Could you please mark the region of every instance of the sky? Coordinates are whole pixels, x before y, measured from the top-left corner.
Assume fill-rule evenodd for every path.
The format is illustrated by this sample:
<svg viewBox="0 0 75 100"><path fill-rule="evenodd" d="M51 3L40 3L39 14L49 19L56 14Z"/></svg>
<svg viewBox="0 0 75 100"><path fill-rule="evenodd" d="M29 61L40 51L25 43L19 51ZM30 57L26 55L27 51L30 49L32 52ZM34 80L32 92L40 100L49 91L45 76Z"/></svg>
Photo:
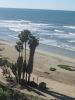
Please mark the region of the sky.
<svg viewBox="0 0 75 100"><path fill-rule="evenodd" d="M75 11L75 0L0 0L0 7L9 8L27 8L31 9L29 8L34 9L44 9L57 10L70 10Z"/></svg>

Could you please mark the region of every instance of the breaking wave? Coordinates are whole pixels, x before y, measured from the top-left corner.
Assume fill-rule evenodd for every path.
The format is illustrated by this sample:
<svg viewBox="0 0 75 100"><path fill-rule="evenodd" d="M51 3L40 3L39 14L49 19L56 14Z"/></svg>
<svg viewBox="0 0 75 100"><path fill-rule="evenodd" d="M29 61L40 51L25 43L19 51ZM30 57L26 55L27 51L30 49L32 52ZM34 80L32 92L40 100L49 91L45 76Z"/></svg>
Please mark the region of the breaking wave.
<svg viewBox="0 0 75 100"><path fill-rule="evenodd" d="M9 35L7 35L10 39L10 41L12 37L13 38L16 40L18 35L21 31L26 29L30 30L33 34L34 35L38 37L40 41L40 43L47 45L57 46L55 47L57 47L66 49L74 51L75 49L75 48L72 44L71 46L71 43L75 42L74 40L75 38L75 33L70 31L68 32L67 30L69 29L67 28L72 29L74 30L75 28L75 26L66 26L62 27L64 26L59 26L51 24L37 23L32 22L28 20L0 20L0 32L1 32L0 36L6 34L6 33ZM5 28L9 30L9 32L7 32L7 30L3 32L1 31L2 27L3 29Z"/></svg>

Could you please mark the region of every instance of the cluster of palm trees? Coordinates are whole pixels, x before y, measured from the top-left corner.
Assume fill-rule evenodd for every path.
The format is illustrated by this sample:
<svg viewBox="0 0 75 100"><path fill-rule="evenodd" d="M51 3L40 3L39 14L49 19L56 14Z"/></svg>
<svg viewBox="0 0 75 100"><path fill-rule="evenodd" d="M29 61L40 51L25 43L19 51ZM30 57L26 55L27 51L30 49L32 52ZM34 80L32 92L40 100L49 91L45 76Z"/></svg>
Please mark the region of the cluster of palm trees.
<svg viewBox="0 0 75 100"><path fill-rule="evenodd" d="M39 43L38 39L34 36L33 36L29 30L25 30L21 32L18 37L19 37L19 41L16 43L15 47L19 54L17 61L14 65L13 63L11 68L12 70L12 71L14 74L16 78L17 82L21 83L20 82L22 78L24 80L25 78L26 82L29 81L30 81L31 74L33 71L33 66L34 56L35 50ZM26 55L26 48L28 44L30 50L29 59L27 62ZM24 52L24 58L23 55L23 50Z"/></svg>

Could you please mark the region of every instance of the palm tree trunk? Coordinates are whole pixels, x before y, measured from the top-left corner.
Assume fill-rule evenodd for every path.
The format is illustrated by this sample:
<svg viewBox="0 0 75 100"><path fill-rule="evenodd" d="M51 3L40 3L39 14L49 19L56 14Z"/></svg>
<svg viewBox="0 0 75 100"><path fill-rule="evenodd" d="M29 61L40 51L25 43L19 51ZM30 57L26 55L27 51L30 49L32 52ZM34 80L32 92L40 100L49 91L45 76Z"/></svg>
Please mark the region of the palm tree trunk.
<svg viewBox="0 0 75 100"><path fill-rule="evenodd" d="M30 55L28 63L28 81L30 81L31 74L33 70L33 62L35 50L35 48L31 49L30 47Z"/></svg>
<svg viewBox="0 0 75 100"><path fill-rule="evenodd" d="M24 81L24 77L25 73L23 71L23 79Z"/></svg>
<svg viewBox="0 0 75 100"><path fill-rule="evenodd" d="M25 43L25 61L26 59L26 41Z"/></svg>
<svg viewBox="0 0 75 100"><path fill-rule="evenodd" d="M27 81L27 71L26 73L26 83Z"/></svg>
<svg viewBox="0 0 75 100"><path fill-rule="evenodd" d="M30 80L31 74L29 74L28 79L28 83Z"/></svg>
<svg viewBox="0 0 75 100"><path fill-rule="evenodd" d="M25 62L26 60L26 41L25 43ZM27 71L26 73L26 82L27 80ZM27 66L26 65L26 67L27 67ZM24 75L25 75L25 74L24 73Z"/></svg>
<svg viewBox="0 0 75 100"><path fill-rule="evenodd" d="M23 49L21 52L21 57L23 57Z"/></svg>
<svg viewBox="0 0 75 100"><path fill-rule="evenodd" d="M25 42L25 62L26 62L26 42ZM26 69L24 68L24 70L23 70L23 81L25 76L25 71L24 71ZM26 67L26 66L23 66L23 67ZM27 76L26 76L27 77ZM27 78L26 79L27 79Z"/></svg>

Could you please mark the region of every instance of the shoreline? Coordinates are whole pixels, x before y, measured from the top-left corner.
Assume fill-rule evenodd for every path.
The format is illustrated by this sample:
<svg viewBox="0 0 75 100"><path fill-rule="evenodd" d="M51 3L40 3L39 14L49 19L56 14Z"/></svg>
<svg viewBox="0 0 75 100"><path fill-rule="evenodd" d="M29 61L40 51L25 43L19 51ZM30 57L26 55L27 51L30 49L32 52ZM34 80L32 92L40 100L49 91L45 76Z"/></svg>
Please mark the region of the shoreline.
<svg viewBox="0 0 75 100"><path fill-rule="evenodd" d="M68 50L63 48L59 48L55 46L53 46L49 45L51 46L40 44L38 48L38 49L42 51L46 51L47 53L51 53L57 55L63 56L69 58L75 59L75 51Z"/></svg>
<svg viewBox="0 0 75 100"><path fill-rule="evenodd" d="M36 52L37 53L42 54L46 56L49 56L60 59L65 61L65 60L70 62L75 63L75 58L64 56L65 55L55 53L49 52L39 48L39 50L37 47ZM7 45L14 46L16 44L12 43L7 42L9 41L4 40L0 40L0 45ZM29 50L29 48L27 47L28 52ZM0 49L2 49L1 47Z"/></svg>
<svg viewBox="0 0 75 100"><path fill-rule="evenodd" d="M55 54L51 53L41 50L36 50L37 53L40 53L44 55L54 57L59 59L64 60L75 63L75 59L73 58L67 57L63 55L63 56L59 54L53 53Z"/></svg>

